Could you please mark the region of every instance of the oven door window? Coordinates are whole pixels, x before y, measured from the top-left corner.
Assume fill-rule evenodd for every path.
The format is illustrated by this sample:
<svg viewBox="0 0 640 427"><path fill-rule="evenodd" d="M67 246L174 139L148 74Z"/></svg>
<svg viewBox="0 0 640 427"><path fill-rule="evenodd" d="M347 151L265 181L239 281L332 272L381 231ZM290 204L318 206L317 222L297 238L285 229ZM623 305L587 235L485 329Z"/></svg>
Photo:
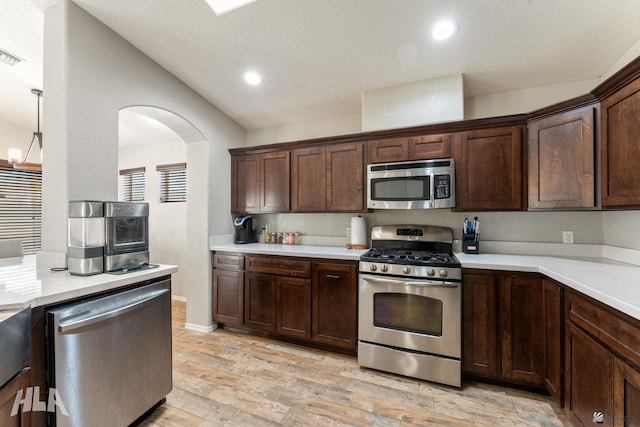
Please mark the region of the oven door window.
<svg viewBox="0 0 640 427"><path fill-rule="evenodd" d="M442 337L443 317L443 305L441 300L431 298L417 295L398 293L374 293L374 309L373 318L375 326L385 328L439 337Z"/></svg>
<svg viewBox="0 0 640 427"><path fill-rule="evenodd" d="M430 200L430 176L416 176L414 177L375 178L370 180L371 190L371 200L390 201L403 201Z"/></svg>

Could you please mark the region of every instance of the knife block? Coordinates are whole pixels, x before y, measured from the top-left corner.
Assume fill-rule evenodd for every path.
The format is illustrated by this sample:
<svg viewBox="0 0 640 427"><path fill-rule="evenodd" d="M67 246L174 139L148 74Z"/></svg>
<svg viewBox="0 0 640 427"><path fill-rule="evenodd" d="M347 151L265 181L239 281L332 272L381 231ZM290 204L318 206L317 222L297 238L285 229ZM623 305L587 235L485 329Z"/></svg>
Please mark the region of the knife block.
<svg viewBox="0 0 640 427"><path fill-rule="evenodd" d="M466 254L479 254L479 240L475 240L475 234L472 233L468 234L464 233L463 236L463 243L462 241L463 252Z"/></svg>

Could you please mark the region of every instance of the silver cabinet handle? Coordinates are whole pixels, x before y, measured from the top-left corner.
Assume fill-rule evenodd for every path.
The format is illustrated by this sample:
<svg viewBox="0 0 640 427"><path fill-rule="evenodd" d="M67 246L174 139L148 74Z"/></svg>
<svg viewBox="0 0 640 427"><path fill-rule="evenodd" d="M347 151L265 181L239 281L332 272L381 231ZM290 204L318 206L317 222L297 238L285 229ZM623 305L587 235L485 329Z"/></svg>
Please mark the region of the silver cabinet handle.
<svg viewBox="0 0 640 427"><path fill-rule="evenodd" d="M326 278L335 279L340 279L340 276L338 275L327 274L326 277Z"/></svg>
<svg viewBox="0 0 640 427"><path fill-rule="evenodd" d="M153 300L170 291L169 289L162 289L162 290L154 292L149 296L133 303L93 316L74 322L63 324L59 324L58 329L59 333L64 333L106 320L126 313L140 308L152 302Z"/></svg>

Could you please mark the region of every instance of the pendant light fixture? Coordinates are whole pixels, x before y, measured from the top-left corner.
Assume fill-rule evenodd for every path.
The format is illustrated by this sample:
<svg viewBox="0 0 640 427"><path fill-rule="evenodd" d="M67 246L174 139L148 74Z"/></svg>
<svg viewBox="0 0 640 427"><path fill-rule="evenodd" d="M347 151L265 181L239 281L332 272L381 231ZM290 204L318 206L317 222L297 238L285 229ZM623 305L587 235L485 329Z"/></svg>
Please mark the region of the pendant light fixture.
<svg viewBox="0 0 640 427"><path fill-rule="evenodd" d="M29 147L26 155L22 163L26 163L26 162L33 147L34 142L37 138L40 150L42 150L42 140L43 136L40 130L40 100L43 94L42 90L36 89L32 89L31 92L37 96L37 130L33 134L32 140Z"/></svg>
<svg viewBox="0 0 640 427"><path fill-rule="evenodd" d="M37 129L34 133L26 155L22 160L22 150L18 148L9 148L9 152L8 159L9 163L13 164L14 169L40 169L40 165L30 165L34 168L26 165L27 160L32 150L34 143L37 139L40 150L42 150L43 139L43 135L40 129L40 100L43 94L42 90L38 89L31 89L32 93L37 96Z"/></svg>

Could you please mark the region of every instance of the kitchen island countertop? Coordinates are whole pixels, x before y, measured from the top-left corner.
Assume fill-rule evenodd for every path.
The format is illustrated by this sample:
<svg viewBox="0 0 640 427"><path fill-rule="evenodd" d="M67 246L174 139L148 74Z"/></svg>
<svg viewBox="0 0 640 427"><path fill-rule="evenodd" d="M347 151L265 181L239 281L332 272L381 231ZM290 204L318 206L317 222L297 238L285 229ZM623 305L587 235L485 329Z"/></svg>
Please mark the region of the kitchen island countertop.
<svg viewBox="0 0 640 427"><path fill-rule="evenodd" d="M19 258L8 258L0 260L0 309L14 308L30 306L35 307L52 304L75 298L106 291L178 272L177 266L167 265L160 265L155 268L135 271L117 275L104 273L90 276L78 276L69 274L68 271L52 271L51 268L65 266L65 253L41 252L36 255L30 255Z"/></svg>

